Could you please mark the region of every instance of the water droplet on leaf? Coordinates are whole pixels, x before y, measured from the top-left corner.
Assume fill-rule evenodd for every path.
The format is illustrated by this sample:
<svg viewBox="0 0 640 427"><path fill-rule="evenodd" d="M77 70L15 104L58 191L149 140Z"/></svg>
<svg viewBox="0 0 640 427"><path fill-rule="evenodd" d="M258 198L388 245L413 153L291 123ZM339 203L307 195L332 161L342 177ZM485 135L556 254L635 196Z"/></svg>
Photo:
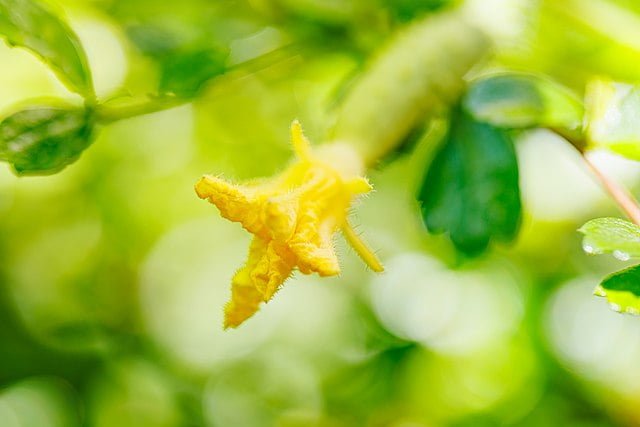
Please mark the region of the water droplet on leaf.
<svg viewBox="0 0 640 427"><path fill-rule="evenodd" d="M592 255L597 254L601 254L602 250L588 238L585 238L582 243L582 247L585 253Z"/></svg>
<svg viewBox="0 0 640 427"><path fill-rule="evenodd" d="M640 309L639 309L635 307L628 307L625 309L625 313L633 315L640 315Z"/></svg>
<svg viewBox="0 0 640 427"><path fill-rule="evenodd" d="M627 261L630 259L630 255L628 253L618 250L614 250L613 252L613 256L617 259L621 261Z"/></svg>
<svg viewBox="0 0 640 427"><path fill-rule="evenodd" d="M604 297L606 297L607 293L606 292L601 286L597 286L594 290L594 292L593 292L595 296Z"/></svg>

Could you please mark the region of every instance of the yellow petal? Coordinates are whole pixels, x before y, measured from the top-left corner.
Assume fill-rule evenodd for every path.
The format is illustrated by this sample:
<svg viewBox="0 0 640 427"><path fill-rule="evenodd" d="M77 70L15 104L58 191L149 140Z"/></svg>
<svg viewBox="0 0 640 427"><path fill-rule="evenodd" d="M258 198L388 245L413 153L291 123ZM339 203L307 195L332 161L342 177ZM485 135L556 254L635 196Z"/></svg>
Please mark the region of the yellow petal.
<svg viewBox="0 0 640 427"><path fill-rule="evenodd" d="M293 234L295 230L297 221L298 199L294 193L287 193L283 195L269 197L264 203L264 207L262 212L263 216L262 220L266 229L268 229L272 238L281 242L287 241Z"/></svg>
<svg viewBox="0 0 640 427"><path fill-rule="evenodd" d="M285 246L272 240L267 245L267 249L255 267L251 272L251 277L253 281L255 288L261 293L263 301L269 301L287 278L290 276L295 266L295 258Z"/></svg>
<svg viewBox="0 0 640 427"><path fill-rule="evenodd" d="M225 329L230 327L234 328L238 326L257 311L261 302L263 301L263 295L256 287L251 274L266 253L267 247L267 243L263 240L259 238L254 238L250 246L248 258L245 264L234 276L232 280L231 293L231 300L225 305L224 327Z"/></svg>
<svg viewBox="0 0 640 427"><path fill-rule="evenodd" d="M314 154L298 120L291 124L291 142L298 158L285 171L274 178L241 186L232 184L215 176L205 176L199 180L195 187L198 196L216 205L222 216L232 221L240 222L244 228L254 234L246 263L232 278L231 298L225 309L225 328L236 327L254 314L259 308L261 303L269 301L296 268L306 275L315 272L322 276L332 276L340 273L340 267L333 243L333 235L341 228L347 240L366 263L375 271L382 271L382 266L375 255L356 234L347 222L346 217L354 197L371 191L372 187L366 179L358 175L362 169L362 163L358 156L341 146L330 146Z"/></svg>
<svg viewBox="0 0 640 427"><path fill-rule="evenodd" d="M239 222L250 232L255 233L259 231L260 225L255 202L250 190L244 187L232 184L220 178L209 175L205 175L195 184L195 190L199 198L206 199L218 208L222 216L234 222Z"/></svg>
<svg viewBox="0 0 640 427"><path fill-rule="evenodd" d="M232 280L232 299L226 304L224 314L224 328L234 328L238 326L258 311L259 306L263 299L261 294L253 285L247 268L245 266L237 272Z"/></svg>
<svg viewBox="0 0 640 427"><path fill-rule="evenodd" d="M365 194L370 192L373 188L367 179L363 177L355 177L346 182L347 190L353 195Z"/></svg>
<svg viewBox="0 0 640 427"><path fill-rule="evenodd" d="M340 269L338 259L332 244L331 237L332 232L325 228L322 234L320 228L321 223L317 212L308 208L300 214L296 231L288 243L291 250L298 259L298 267L305 275L311 272L315 272L323 276L332 276L340 273Z"/></svg>

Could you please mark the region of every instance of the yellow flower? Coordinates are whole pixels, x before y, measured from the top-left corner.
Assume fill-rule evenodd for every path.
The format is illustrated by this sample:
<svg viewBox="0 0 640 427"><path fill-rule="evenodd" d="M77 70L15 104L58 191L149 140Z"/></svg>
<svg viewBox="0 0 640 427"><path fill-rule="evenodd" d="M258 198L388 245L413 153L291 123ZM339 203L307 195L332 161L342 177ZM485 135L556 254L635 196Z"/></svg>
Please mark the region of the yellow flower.
<svg viewBox="0 0 640 427"><path fill-rule="evenodd" d="M332 276L340 273L339 263L333 245L333 234L340 229L350 244L373 271L381 272L383 268L377 258L359 238L347 221L348 210L356 196L369 192L373 188L361 175L364 168L360 157L347 145L331 144L314 151L303 134L300 122L294 121L291 126L292 145L298 158L281 174L269 180L245 185L235 185L215 176L205 175L194 185L197 195L217 206L222 216L232 221L241 223L244 228L254 235L246 264L232 278L231 299L225 307L225 328L238 326L257 311L261 303L269 301L287 278L297 269L305 274L316 273L322 276Z"/></svg>

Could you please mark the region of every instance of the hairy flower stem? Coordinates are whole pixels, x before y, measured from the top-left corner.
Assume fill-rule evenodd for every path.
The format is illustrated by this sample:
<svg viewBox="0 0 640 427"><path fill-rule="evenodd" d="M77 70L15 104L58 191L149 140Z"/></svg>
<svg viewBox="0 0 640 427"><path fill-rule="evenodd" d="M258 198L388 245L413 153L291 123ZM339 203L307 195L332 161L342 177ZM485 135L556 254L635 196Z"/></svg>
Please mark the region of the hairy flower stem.
<svg viewBox="0 0 640 427"><path fill-rule="evenodd" d="M365 243L353 228L353 226L346 220L341 229L343 235L349 244L356 252L361 259L374 271L379 273L384 271L384 268L381 262L375 254L375 253L370 250Z"/></svg>

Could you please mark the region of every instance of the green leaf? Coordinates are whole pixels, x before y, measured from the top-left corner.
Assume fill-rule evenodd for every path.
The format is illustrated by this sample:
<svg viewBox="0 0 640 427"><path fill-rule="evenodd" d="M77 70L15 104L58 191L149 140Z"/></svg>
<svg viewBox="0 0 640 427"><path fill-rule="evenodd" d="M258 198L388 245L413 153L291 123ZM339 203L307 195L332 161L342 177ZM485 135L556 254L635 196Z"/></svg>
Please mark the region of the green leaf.
<svg viewBox="0 0 640 427"><path fill-rule="evenodd" d="M590 148L605 148L634 160L640 160L640 86L596 80L587 86L587 109L586 114L587 136Z"/></svg>
<svg viewBox="0 0 640 427"><path fill-rule="evenodd" d="M385 10L389 12L395 19L401 22L408 22L426 13L431 12L449 6L453 3L458 3L458 0L422 0L418 1L412 0L382 0Z"/></svg>
<svg viewBox="0 0 640 427"><path fill-rule="evenodd" d="M640 227L628 221L617 218L599 218L587 222L578 231L584 234L583 247L586 253L593 254L611 253L618 259L625 261L632 257L640 257Z"/></svg>
<svg viewBox="0 0 640 427"><path fill-rule="evenodd" d="M226 66L227 53L213 49L199 49L195 50L182 52L170 55L163 60L160 81L160 93L170 93L183 98L191 98L197 95L207 81L225 72Z"/></svg>
<svg viewBox="0 0 640 427"><path fill-rule="evenodd" d="M27 48L46 62L57 74L69 89L86 97L93 97L94 93L91 77L86 56L78 38L71 28L50 10L40 3L32 0L0 0L0 37L4 37L9 44Z"/></svg>
<svg viewBox="0 0 640 427"><path fill-rule="evenodd" d="M56 173L75 161L80 155L92 142L93 120L91 112L80 108L40 107L21 111L12 115L0 122L0 159L9 161L17 175L43 175Z"/></svg>
<svg viewBox="0 0 640 427"><path fill-rule="evenodd" d="M623 261L628 260L632 257L640 257L640 227L628 221L616 218L599 218L587 222L578 230L584 234L583 245L585 252L592 254L612 253L615 257ZM604 279L594 292L596 295L606 297L611 307L616 311L634 314L640 314L640 265L636 265L613 274Z"/></svg>
<svg viewBox="0 0 640 427"><path fill-rule="evenodd" d="M475 255L485 250L491 240L510 241L516 234L520 223L521 207L517 161L512 140L506 132L490 125L476 121L463 111L459 110L454 113L445 143L435 157L426 175L418 196L421 205L423 220L431 233L448 232L453 243L460 251L469 255Z"/></svg>
<svg viewBox="0 0 640 427"><path fill-rule="evenodd" d="M594 291L595 295L606 297L612 308L616 311L637 315L640 314L640 265L637 265L617 272L605 278L599 286Z"/></svg>
<svg viewBox="0 0 640 427"><path fill-rule="evenodd" d="M580 101L566 88L552 81L531 75L519 74L501 74L482 78L472 83L463 101L463 107L477 119L499 127L512 128L537 127L560 127L568 129L576 129L580 127L583 115L583 108Z"/></svg>

